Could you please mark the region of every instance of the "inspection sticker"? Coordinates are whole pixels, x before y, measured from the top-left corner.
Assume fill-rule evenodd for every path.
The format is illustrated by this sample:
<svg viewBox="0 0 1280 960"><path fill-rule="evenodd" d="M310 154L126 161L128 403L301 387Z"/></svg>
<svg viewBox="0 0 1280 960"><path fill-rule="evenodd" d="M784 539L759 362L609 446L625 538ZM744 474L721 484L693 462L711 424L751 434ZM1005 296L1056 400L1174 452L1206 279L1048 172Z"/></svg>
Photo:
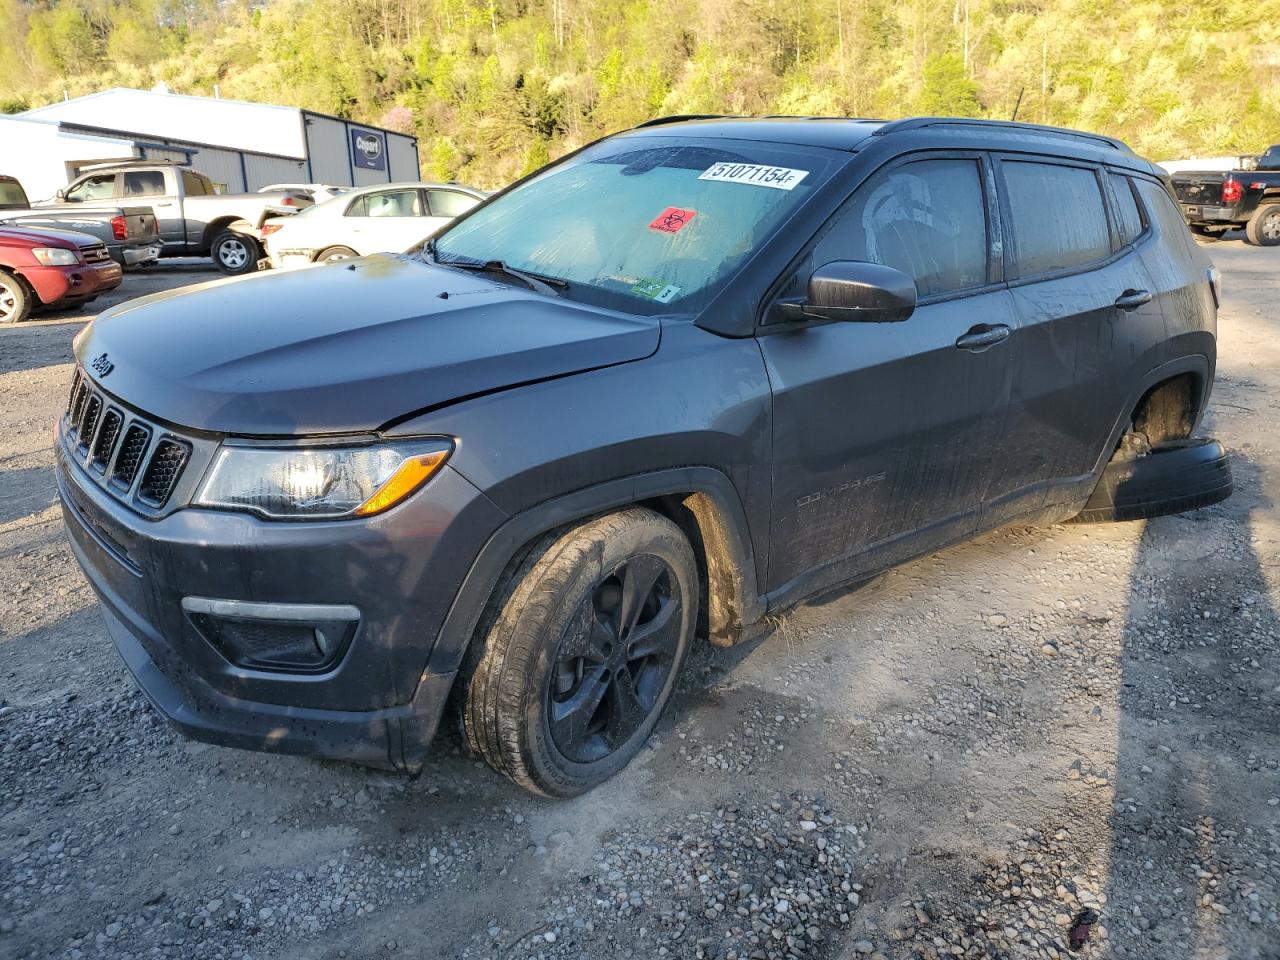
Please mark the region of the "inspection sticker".
<svg viewBox="0 0 1280 960"><path fill-rule="evenodd" d="M702 173L698 179L703 180L740 183L767 187L789 191L795 188L807 175L810 171L755 164L721 162L715 164Z"/></svg>
<svg viewBox="0 0 1280 960"><path fill-rule="evenodd" d="M687 225L697 214L695 210L667 207L648 225L650 229L673 234L677 233Z"/></svg>
<svg viewBox="0 0 1280 960"><path fill-rule="evenodd" d="M681 289L679 286L668 284L661 280L645 278L639 281L631 288L631 292L640 296L663 303L668 303L677 296Z"/></svg>

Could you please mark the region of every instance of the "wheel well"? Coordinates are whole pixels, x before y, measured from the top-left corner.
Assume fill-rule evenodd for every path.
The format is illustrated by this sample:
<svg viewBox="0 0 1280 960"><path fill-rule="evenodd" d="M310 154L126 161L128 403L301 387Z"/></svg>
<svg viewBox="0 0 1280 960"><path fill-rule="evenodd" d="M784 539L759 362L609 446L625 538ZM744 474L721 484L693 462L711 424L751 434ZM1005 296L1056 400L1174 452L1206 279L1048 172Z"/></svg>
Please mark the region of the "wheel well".
<svg viewBox="0 0 1280 960"><path fill-rule="evenodd" d="M1199 377L1193 373L1184 373L1161 382L1147 391L1137 405L1132 418L1132 431L1145 435L1149 443L1153 445L1172 440L1189 438L1199 418L1202 394Z"/></svg>
<svg viewBox="0 0 1280 960"><path fill-rule="evenodd" d="M211 248L214 238L225 229L236 223L245 223L247 227L249 223L242 218L233 216L220 218L210 222L205 228L202 240L202 248L207 251Z"/></svg>
<svg viewBox="0 0 1280 960"><path fill-rule="evenodd" d="M726 528L726 520L711 497L699 492L679 493L640 501L638 505L652 509L676 523L687 536L694 550L699 570L701 601L698 618L698 632L719 646L730 646L739 639L745 625L755 619L748 612L755 591L754 579L744 567L751 562L749 556L743 556L735 535Z"/></svg>

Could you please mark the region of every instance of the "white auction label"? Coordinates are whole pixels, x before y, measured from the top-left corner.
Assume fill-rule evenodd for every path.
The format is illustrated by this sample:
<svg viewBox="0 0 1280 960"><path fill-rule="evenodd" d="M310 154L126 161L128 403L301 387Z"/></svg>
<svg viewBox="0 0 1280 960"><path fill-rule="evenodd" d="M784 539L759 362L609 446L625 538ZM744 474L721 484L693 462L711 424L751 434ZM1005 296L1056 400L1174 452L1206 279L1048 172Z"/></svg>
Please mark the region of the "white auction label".
<svg viewBox="0 0 1280 960"><path fill-rule="evenodd" d="M790 191L804 179L809 171L796 169L754 164L727 162L721 162L715 164L700 175L700 180L740 183L761 186Z"/></svg>

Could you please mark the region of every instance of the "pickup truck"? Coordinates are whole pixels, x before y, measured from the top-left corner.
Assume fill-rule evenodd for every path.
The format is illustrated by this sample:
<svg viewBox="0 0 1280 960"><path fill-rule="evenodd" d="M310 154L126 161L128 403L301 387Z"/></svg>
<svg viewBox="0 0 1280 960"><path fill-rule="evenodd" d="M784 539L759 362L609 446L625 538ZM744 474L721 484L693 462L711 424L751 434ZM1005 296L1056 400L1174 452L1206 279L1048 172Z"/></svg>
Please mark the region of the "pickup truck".
<svg viewBox="0 0 1280 960"><path fill-rule="evenodd" d="M196 170L170 162L140 161L91 167L50 200L36 205L62 208L117 199L149 207L155 215L164 245L162 256L211 256L216 266L227 275L239 275L255 270L263 254L258 232L264 220L290 208L310 206L313 201L303 193L285 190L266 193L218 194L212 179Z"/></svg>
<svg viewBox="0 0 1280 960"><path fill-rule="evenodd" d="M1263 246L1280 246L1280 144L1272 146L1258 158L1255 168L1226 171L1186 171L1174 173L1170 180L1184 217L1195 234L1211 239L1218 239L1230 229L1244 228L1248 242Z"/></svg>
<svg viewBox="0 0 1280 960"><path fill-rule="evenodd" d="M73 211L33 210L21 183L14 177L0 174L0 225L9 225L67 230L90 235L106 245L109 255L122 267L145 266L159 259L162 247L154 214L146 207L79 207Z"/></svg>

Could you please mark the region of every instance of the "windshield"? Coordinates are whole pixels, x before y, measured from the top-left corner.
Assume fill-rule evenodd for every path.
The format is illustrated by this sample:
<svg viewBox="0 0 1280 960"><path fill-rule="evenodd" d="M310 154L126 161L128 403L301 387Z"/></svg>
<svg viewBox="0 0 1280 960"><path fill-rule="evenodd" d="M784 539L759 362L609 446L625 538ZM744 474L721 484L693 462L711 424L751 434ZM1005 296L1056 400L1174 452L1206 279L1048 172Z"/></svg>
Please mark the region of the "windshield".
<svg viewBox="0 0 1280 960"><path fill-rule="evenodd" d="M464 219L434 241L437 262L475 264L498 261L513 269L568 282L564 295L633 312L688 312L700 309L824 179L832 160L827 152L753 141L665 138L622 138L601 143L550 169Z"/></svg>

